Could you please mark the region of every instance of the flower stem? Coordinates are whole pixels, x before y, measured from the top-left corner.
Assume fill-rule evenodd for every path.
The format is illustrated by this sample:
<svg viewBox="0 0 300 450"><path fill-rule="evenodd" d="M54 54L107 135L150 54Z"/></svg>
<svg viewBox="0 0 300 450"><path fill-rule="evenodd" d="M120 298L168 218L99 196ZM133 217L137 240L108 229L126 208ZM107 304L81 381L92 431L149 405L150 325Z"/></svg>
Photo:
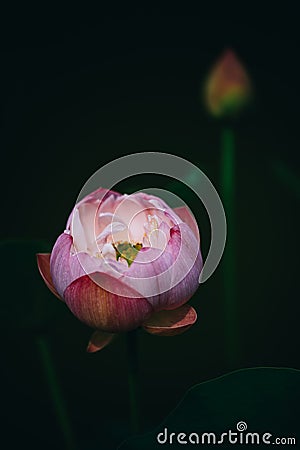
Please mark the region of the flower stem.
<svg viewBox="0 0 300 450"><path fill-rule="evenodd" d="M224 279L223 283L224 291L225 317L225 334L227 359L230 364L235 364L238 355L237 306L237 290L236 281L237 277L236 270L236 220L235 183L235 150L234 133L231 128L225 127L222 132L221 139L221 186L222 194L226 215L228 229L227 236L227 243L224 254Z"/></svg>
<svg viewBox="0 0 300 450"><path fill-rule="evenodd" d="M127 344L128 366L128 378L129 392L130 412L131 428L132 434L138 433L139 429L139 389L139 373L138 362L138 349L137 330L127 332Z"/></svg>
<svg viewBox="0 0 300 450"><path fill-rule="evenodd" d="M42 336L37 336L37 345L43 367L45 376L53 404L57 419L63 435L65 443L65 448L68 450L75 450L76 446L74 437L66 407L64 401L62 393L57 377L50 349L46 338Z"/></svg>

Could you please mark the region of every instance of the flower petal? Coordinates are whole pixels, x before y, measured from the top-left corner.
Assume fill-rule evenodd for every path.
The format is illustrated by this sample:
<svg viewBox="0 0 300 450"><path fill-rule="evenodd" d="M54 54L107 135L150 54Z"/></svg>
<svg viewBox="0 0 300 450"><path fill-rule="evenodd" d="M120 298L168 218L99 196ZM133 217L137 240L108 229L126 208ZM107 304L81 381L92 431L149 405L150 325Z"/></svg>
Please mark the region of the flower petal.
<svg viewBox="0 0 300 450"><path fill-rule="evenodd" d="M73 219L71 223L71 234L73 238L74 246L78 252L82 251L87 252L94 254L98 251L96 240L97 227L96 226L98 217L97 216L98 205L90 203L82 203L81 205L75 208L73 215Z"/></svg>
<svg viewBox="0 0 300 450"><path fill-rule="evenodd" d="M128 270L122 274L120 280L138 292L151 303L155 311L175 309L188 301L195 292L199 285L199 276L202 269L202 258L199 243L188 225L183 222L173 227L170 231L170 239L164 251L152 248L142 248Z"/></svg>
<svg viewBox="0 0 300 450"><path fill-rule="evenodd" d="M92 335L88 344L86 351L89 353L94 353L98 351L103 349L105 347L113 340L116 335L112 333L108 333L101 331L95 331Z"/></svg>
<svg viewBox="0 0 300 450"><path fill-rule="evenodd" d="M87 275L81 277L71 283L66 289L64 293L65 300L69 308L76 317L90 327L112 333L131 330L137 328L150 316L153 311L152 307L149 302L138 293L131 288L112 276L104 273L91 273L93 280Z"/></svg>
<svg viewBox="0 0 300 450"><path fill-rule="evenodd" d="M194 308L189 305L184 305L179 308L171 311L161 311L153 314L148 320L144 322L143 327L148 333L161 336L172 336L180 334L186 331L196 322L197 318L197 314Z"/></svg>
<svg viewBox="0 0 300 450"><path fill-rule="evenodd" d="M96 238L97 242L99 242L103 244L107 236L116 234L117 233L121 232L127 229L126 225L125 224L120 222L115 221L110 223L103 229L103 230Z"/></svg>
<svg viewBox="0 0 300 450"><path fill-rule="evenodd" d="M54 287L50 271L50 258L51 254L49 253L39 253L35 256L37 256L37 262L39 271L45 283L52 293L61 300L63 300L62 299Z"/></svg>
<svg viewBox="0 0 300 450"><path fill-rule="evenodd" d="M107 212L113 212L113 207L115 203L115 199L122 195L118 193L101 187L96 190L85 197L80 201L76 205L73 209L69 216L66 227L67 231L70 229L74 211L81 205L85 203L101 205L101 210Z"/></svg>
<svg viewBox="0 0 300 450"><path fill-rule="evenodd" d="M71 255L71 248L73 244L73 240L70 234L62 233L58 238L52 250L50 261L50 267L53 283L58 293L62 298L65 289L74 279L78 278L86 273L82 267L76 254Z"/></svg>
<svg viewBox="0 0 300 450"><path fill-rule="evenodd" d="M199 242L200 240L199 230L197 224L197 223L193 215L188 207L184 206L180 207L178 207L173 210L180 218L180 219L190 227L196 237Z"/></svg>
<svg viewBox="0 0 300 450"><path fill-rule="evenodd" d="M115 260L108 258L105 259L91 256L84 252L77 253L73 247L73 240L71 234L63 233L58 238L52 250L50 261L50 267L53 284L61 297L64 297L64 291L73 281L85 275L93 276L92 273L99 272L113 274L114 278L120 278L125 268Z"/></svg>

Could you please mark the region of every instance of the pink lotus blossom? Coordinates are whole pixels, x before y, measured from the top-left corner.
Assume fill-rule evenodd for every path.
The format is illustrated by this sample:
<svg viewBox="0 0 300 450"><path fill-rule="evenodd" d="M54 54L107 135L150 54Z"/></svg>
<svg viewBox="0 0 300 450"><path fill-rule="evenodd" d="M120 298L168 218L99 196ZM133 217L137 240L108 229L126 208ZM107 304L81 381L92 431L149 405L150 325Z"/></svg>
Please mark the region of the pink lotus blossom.
<svg viewBox="0 0 300 450"><path fill-rule="evenodd" d="M87 349L90 353L99 350L109 343L117 333L132 330L138 327L142 327L151 334L170 336L181 333L188 329L197 319L196 311L185 303L192 297L199 285L199 277L202 267L199 231L193 216L187 207L171 209L161 198L141 192L130 195L124 195L100 188L79 202L74 208L67 222L66 229L58 238L50 254L38 254L37 259L40 272L48 288L59 298L64 301L73 314L84 323L96 330L92 336Z"/></svg>

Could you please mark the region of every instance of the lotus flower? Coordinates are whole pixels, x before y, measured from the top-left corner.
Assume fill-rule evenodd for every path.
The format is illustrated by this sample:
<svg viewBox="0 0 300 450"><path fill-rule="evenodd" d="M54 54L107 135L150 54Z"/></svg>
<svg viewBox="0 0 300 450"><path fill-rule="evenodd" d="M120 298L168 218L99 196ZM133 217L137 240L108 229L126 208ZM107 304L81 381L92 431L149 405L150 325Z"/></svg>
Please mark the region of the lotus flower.
<svg viewBox="0 0 300 450"><path fill-rule="evenodd" d="M58 237L50 254L37 254L39 270L46 284L53 294L64 301L73 314L80 320L95 330L88 345L87 351L94 352L101 349L109 343L117 333L128 331L141 327L151 334L169 336L181 333L188 329L197 319L196 311L186 303L195 292L199 284L199 276L202 269L202 261L198 228L193 216L187 206L171 209L161 198L141 192L130 195L122 195L113 191L100 188L77 203L70 215L64 232Z"/></svg>
<svg viewBox="0 0 300 450"><path fill-rule="evenodd" d="M232 117L238 115L241 110L250 99L251 91L251 85L250 80L246 71L232 50L226 50L220 59L216 63L211 72L207 80L204 91L206 104L209 111L213 116L220 117Z"/></svg>

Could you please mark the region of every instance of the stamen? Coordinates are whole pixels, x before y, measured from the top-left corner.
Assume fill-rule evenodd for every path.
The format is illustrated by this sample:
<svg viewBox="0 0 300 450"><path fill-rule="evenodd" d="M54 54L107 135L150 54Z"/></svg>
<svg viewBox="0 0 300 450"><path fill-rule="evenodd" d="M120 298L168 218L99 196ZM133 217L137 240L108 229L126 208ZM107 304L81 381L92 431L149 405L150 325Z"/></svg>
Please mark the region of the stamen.
<svg viewBox="0 0 300 450"><path fill-rule="evenodd" d="M146 230L147 234L147 235L153 231L158 229L161 222L159 218L155 215L152 215L148 214L147 218L148 222L144 224L144 229Z"/></svg>

